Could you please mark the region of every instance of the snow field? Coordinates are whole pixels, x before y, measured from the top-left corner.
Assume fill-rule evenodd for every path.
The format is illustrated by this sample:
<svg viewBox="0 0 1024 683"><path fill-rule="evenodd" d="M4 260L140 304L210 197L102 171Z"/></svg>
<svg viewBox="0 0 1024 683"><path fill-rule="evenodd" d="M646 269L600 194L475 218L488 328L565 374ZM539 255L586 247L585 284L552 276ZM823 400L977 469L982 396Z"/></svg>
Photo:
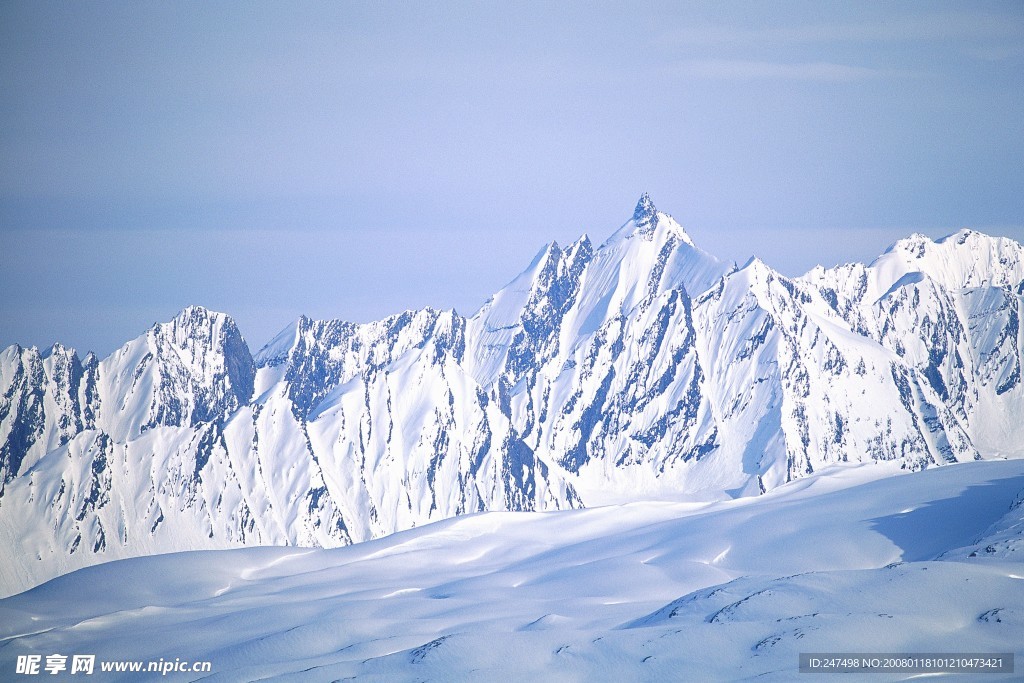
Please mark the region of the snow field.
<svg viewBox="0 0 1024 683"><path fill-rule="evenodd" d="M580 680L793 680L799 652L1015 652L1021 662L1024 637L1024 518L1024 461L967 463L895 477L883 464L834 469L757 497L707 502L646 502L550 513L498 512L468 515L337 550L262 548L193 552L131 559L83 569L0 602L0 671L11 671L18 653L96 653L99 659L187 658L214 662L210 681L291 680Z"/></svg>

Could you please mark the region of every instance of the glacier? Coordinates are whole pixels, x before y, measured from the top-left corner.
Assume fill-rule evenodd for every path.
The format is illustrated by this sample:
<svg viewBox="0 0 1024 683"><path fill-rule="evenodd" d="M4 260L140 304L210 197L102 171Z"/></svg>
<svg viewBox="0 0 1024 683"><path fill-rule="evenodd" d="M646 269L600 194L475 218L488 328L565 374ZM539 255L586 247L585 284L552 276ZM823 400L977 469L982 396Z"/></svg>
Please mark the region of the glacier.
<svg viewBox="0 0 1024 683"><path fill-rule="evenodd" d="M757 498L838 467L917 471L964 462L1024 458L1020 320L1024 290L1021 244L964 229L937 242L917 234L898 242L871 263L815 269L800 277L788 278L754 257L740 268L701 251L679 223L643 195L630 218L597 247L586 234L570 245L547 244L525 270L469 317L427 308L364 324L301 318L253 354L229 316L193 305L102 359L58 345L45 350L12 346L0 352L0 587L9 596L90 564L159 553L275 545L332 548L368 541L441 520L486 511L545 512L659 500L684 505Z"/></svg>

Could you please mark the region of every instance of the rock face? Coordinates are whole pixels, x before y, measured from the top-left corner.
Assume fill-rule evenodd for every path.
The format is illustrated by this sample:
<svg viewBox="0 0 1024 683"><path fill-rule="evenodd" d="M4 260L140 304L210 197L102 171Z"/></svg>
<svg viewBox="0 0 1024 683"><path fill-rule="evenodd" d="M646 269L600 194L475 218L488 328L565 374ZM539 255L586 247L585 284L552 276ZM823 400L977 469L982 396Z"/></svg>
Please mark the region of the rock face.
<svg viewBox="0 0 1024 683"><path fill-rule="evenodd" d="M13 346L0 353L0 541L10 550L0 564L0 590L10 593L72 569L110 559L155 552L261 544L344 545L458 514L484 510L548 510L651 497L754 495L832 464L885 459L912 469L995 456L1024 457L1021 316L1024 299L1024 249L1014 241L964 230L937 242L918 235L899 242L870 265L849 265L788 279L755 259L738 269L699 250L680 225L644 195L628 222L597 248L586 235L567 247L549 244L528 268L470 318L425 308L367 324L299 319L253 357L230 317L193 306L101 360L57 345L45 352Z"/></svg>

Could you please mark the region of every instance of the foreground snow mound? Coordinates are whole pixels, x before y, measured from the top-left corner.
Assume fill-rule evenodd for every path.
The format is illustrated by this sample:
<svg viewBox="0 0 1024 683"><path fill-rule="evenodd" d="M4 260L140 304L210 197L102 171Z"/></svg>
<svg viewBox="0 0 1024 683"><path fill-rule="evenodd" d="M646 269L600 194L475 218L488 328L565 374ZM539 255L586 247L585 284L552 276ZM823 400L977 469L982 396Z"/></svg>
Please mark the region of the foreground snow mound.
<svg viewBox="0 0 1024 683"><path fill-rule="evenodd" d="M793 680L800 652L1015 652L1019 668L1024 662L1024 552L1019 544L1024 526L1024 461L967 463L895 477L885 464L838 469L783 486L761 497L706 503L639 503L551 513L487 513L460 517L374 541L334 550L263 548L197 552L125 560L78 571L0 602L0 671L11 673L20 654L96 654L98 661L211 661L210 681L290 680L294 681L371 680ZM190 680L195 675L171 673L170 680Z"/></svg>

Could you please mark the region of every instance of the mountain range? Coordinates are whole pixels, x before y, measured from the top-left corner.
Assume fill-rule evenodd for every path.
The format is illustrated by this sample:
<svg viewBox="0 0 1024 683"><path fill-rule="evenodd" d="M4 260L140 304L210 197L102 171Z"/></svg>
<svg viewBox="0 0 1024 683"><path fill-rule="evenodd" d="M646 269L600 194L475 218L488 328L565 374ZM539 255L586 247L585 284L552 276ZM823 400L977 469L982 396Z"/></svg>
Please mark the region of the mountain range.
<svg viewBox="0 0 1024 683"><path fill-rule="evenodd" d="M897 242L869 265L851 264L786 278L756 258L737 268L700 250L677 222L643 195L629 220L597 247L586 234L570 245L548 244L523 272L469 317L427 308L364 324L300 318L254 354L229 316L192 306L101 359L58 345L46 350L12 346L0 352L0 541L8 551L0 564L0 594L12 594L77 568L113 559L174 551L262 545L343 546L470 512L501 510L545 511L653 499L694 500L755 496L826 468L874 461L909 470L972 460L1024 457L1021 312L1024 305L1024 248L1015 241L963 230L936 242L919 234Z"/></svg>

